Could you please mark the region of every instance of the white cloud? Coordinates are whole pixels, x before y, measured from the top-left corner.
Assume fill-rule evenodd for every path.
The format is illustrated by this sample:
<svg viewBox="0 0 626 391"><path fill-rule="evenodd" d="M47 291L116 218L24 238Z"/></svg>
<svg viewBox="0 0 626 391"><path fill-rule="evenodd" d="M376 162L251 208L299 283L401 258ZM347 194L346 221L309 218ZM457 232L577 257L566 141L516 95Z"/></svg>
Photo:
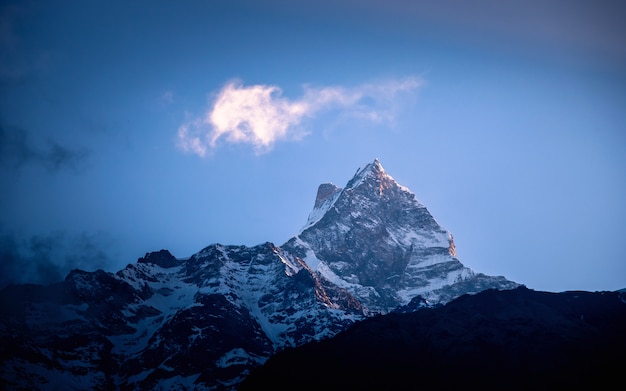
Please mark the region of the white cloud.
<svg viewBox="0 0 626 391"><path fill-rule="evenodd" d="M200 127L197 120L192 122L187 123L180 126L178 130L179 145L183 150L187 152L191 152L195 153L200 156L205 156L207 149L206 143L201 136L201 132L199 130Z"/></svg>
<svg viewBox="0 0 626 391"><path fill-rule="evenodd" d="M220 92L211 111L206 115L205 122L212 126L212 133L210 137L210 145L214 147L218 139L224 136L228 142L246 142L263 149L270 148L273 143L294 136L293 127L299 124L303 117L313 111L306 101L291 101L281 97L281 89L275 86L257 85L247 87L233 83L228 83Z"/></svg>
<svg viewBox="0 0 626 391"><path fill-rule="evenodd" d="M376 122L393 120L394 110L400 93L411 92L418 88L422 83L420 79L412 77L406 79L366 84L351 88L332 86L320 88L305 86L303 95L300 99L291 100L282 96L282 90L276 85L261 85L245 86L238 82L227 83L217 94L215 99L202 117L195 118L181 125L178 130L179 147L185 151L204 156L209 149L215 148L220 140L230 143L246 143L252 145L257 153L268 152L276 142L300 139L308 134L300 125L305 118L313 118L319 112L332 109L339 110L341 113Z"/></svg>

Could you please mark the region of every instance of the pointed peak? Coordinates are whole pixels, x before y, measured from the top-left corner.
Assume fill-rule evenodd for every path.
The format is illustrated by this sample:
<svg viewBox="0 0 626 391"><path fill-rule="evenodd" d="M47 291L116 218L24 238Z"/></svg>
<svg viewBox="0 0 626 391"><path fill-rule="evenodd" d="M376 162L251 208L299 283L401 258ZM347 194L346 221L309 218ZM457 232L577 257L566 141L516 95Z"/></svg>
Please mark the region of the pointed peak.
<svg viewBox="0 0 626 391"><path fill-rule="evenodd" d="M138 259L138 263L149 263L154 264L160 266L164 268L168 268L172 267L179 266L180 262L167 250L163 249L157 252L146 253L144 257Z"/></svg>
<svg viewBox="0 0 626 391"><path fill-rule="evenodd" d="M375 172L385 172L384 168L383 167L378 158L374 158L376 159L371 163L367 164L366 166L362 167L361 171L364 171L369 170Z"/></svg>
<svg viewBox="0 0 626 391"><path fill-rule="evenodd" d="M315 202L314 208L319 208L325 200L326 201L330 197L334 195L336 192L341 190L340 188L331 183L324 183L319 186Z"/></svg>
<svg viewBox="0 0 626 391"><path fill-rule="evenodd" d="M382 166L382 165L377 157L373 162L359 168L352 179L350 180L346 186L346 188L353 188L358 186L363 180L369 176L380 178L384 176L390 177L386 172Z"/></svg>
<svg viewBox="0 0 626 391"><path fill-rule="evenodd" d="M323 183L318 188L317 194L314 207L310 214L305 225L300 231L298 235L314 225L323 218L328 211L332 209L336 202L346 190L351 191L363 185L367 189L364 194L369 194L373 197L380 198L385 193L391 190L395 192L400 191L409 193L412 198L417 205L421 206L409 189L397 183L394 178L385 171L377 157L373 162L360 167L356 172L352 179L350 179L344 188L340 188L331 183Z"/></svg>
<svg viewBox="0 0 626 391"><path fill-rule="evenodd" d="M343 189L331 183L324 183L319 185L314 207L309 216L307 222L300 232L301 232L313 225L322 218L327 211L331 208Z"/></svg>

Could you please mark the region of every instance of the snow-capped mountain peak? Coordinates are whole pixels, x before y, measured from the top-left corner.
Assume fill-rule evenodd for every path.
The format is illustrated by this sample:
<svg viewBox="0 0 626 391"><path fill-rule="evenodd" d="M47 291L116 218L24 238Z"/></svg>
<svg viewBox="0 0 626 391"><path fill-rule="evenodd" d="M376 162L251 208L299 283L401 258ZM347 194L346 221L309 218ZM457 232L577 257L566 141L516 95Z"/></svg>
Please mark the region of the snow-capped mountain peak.
<svg viewBox="0 0 626 391"><path fill-rule="evenodd" d="M301 233L315 224L324 217L327 212L332 209L338 198L345 192L351 192L360 187L364 186L369 189L364 191L370 195L379 197L388 196L390 191L405 193L405 196L411 199L416 206L422 206L413 193L407 188L401 185L390 175L384 169L377 157L373 162L360 167L346 185L345 188L341 188L331 183L324 183L319 186L313 210L309 215L306 223L298 234Z"/></svg>
<svg viewBox="0 0 626 391"><path fill-rule="evenodd" d="M302 259L323 278L347 290L361 301L369 311L386 313L401 305L407 305L413 297L420 295L432 302L445 302L456 296L458 286L469 287L478 277L472 270L463 266L456 257L456 252L451 233L439 225L424 205L420 203L412 192L400 184L383 169L381 162L377 159L359 169L343 189L327 184L320 186L315 205L304 228L282 246ZM495 285L502 284L501 280L492 280Z"/></svg>
<svg viewBox="0 0 626 391"><path fill-rule="evenodd" d="M491 288L508 289L519 285L500 277L485 276L463 266L456 256L451 234L437 223L425 206L418 202L414 194L396 182L377 159L359 169L343 189L327 182L319 186L313 209L303 229L281 247L268 242L253 247L213 244L184 259L178 259L166 250L149 253L116 273L73 270L63 282L46 286L14 286L1 291L0 324L0 381L8 389L193 389L232 390L255 367L279 350L332 336L370 315L390 312L401 307L403 312L447 302L458 296Z"/></svg>
<svg viewBox="0 0 626 391"><path fill-rule="evenodd" d="M379 160L376 158L373 162L359 168L356 172L353 178L347 183L346 189L358 187L364 181L368 179L377 179L379 183L389 182L389 178L392 182L394 180L386 172L382 166Z"/></svg>
<svg viewBox="0 0 626 391"><path fill-rule="evenodd" d="M346 184L346 189L353 189L365 184L369 185L375 193L382 197L385 190L394 189L394 190L404 192L415 198L415 195L406 187L399 184L383 167L378 158L376 158L373 162L359 168L352 179ZM417 199L413 200L421 205Z"/></svg>

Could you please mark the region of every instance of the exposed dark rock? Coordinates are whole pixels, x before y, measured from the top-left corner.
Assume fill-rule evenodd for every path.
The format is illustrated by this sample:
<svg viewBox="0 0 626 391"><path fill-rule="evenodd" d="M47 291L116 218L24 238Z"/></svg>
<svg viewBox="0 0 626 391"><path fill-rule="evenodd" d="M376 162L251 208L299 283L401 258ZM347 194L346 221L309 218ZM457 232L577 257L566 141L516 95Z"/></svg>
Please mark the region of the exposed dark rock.
<svg viewBox="0 0 626 391"><path fill-rule="evenodd" d="M487 288L510 289L519 285L502 277L492 277L478 274L466 267L456 257L456 250L451 234L437 223L426 207L419 202L413 193L399 184L383 168L379 161L375 160L359 170L343 189L330 184L320 185L314 208L304 229L281 247L309 262L316 263L316 269L322 278L345 281L345 288L360 301L368 313L387 313L399 306L406 305L418 293L433 303L444 303L464 293L473 293Z"/></svg>
<svg viewBox="0 0 626 391"><path fill-rule="evenodd" d="M161 251L155 252L146 253L144 257L138 259L138 263L151 263L160 266L164 268L168 268L175 267L180 265L180 261L177 260L168 250L162 249Z"/></svg>
<svg viewBox="0 0 626 391"><path fill-rule="evenodd" d="M343 190L329 183L320 186L313 211L302 231L281 247L268 242L253 247L212 244L187 259L178 260L167 250L148 253L136 262L115 273L72 270L63 282L46 286L22 285L8 287L0 292L0 379L3 389L110 389L149 390L161 388L176 389L234 389L252 369L261 365L276 352L332 337L369 316L388 312L429 311L423 308L445 303L464 294L491 288L507 289L518 285L501 277L492 277L473 272L455 258L451 234L441 227L410 191L396 183L376 160L359 171Z"/></svg>

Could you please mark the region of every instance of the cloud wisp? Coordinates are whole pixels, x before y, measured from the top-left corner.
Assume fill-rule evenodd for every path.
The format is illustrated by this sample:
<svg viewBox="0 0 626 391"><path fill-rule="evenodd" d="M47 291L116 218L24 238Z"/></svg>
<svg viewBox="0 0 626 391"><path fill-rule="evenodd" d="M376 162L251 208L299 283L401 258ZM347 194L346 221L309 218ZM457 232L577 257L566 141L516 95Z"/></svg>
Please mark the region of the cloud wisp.
<svg viewBox="0 0 626 391"><path fill-rule="evenodd" d="M23 129L15 127L7 127L0 123L0 169L16 169L28 163L41 165L51 172L56 172L65 168L76 169L82 165L85 160L89 155L88 151L81 149L72 149L61 144L57 141L53 139L48 139L40 146L30 141L29 133Z"/></svg>
<svg viewBox="0 0 626 391"><path fill-rule="evenodd" d="M304 86L304 92L299 99L290 99L283 96L280 87L273 85L258 85L246 86L238 81L229 82L217 93L210 106L202 116L190 119L178 128L178 145L183 151L203 156L221 142L251 144L258 155L270 151L276 142L298 140L309 134L301 125L305 119L311 119L324 111L332 111L342 115L347 115L375 122L393 121L401 96L408 93L413 93L422 83L421 79L413 77L402 79L366 84L351 88L336 86L318 87Z"/></svg>
<svg viewBox="0 0 626 391"><path fill-rule="evenodd" d="M90 271L110 266L111 260L105 249L110 247L111 240L108 235L101 233L81 233L72 235L64 232L55 232L44 235L35 235L28 237L21 237L13 233L0 231L0 288L12 284L32 283L41 284L48 284L62 281L70 270L77 268Z"/></svg>

